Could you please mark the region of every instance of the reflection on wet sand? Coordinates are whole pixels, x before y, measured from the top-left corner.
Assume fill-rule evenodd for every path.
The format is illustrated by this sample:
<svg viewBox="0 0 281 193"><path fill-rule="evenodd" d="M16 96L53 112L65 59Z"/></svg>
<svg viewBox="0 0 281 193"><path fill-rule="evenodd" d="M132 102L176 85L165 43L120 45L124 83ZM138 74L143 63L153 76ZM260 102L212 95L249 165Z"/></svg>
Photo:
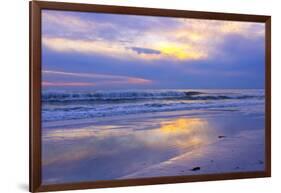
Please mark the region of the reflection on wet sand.
<svg viewBox="0 0 281 193"><path fill-rule="evenodd" d="M145 124L137 124L133 121L129 121L126 126L120 121L110 125L94 125L82 128L69 128L44 130L43 135L43 180L47 183L52 183L51 179L56 178L57 182L67 182L81 180L99 180L114 179L142 169L152 164L156 164L172 158L186 151L190 148L194 148L208 142L208 137L211 129L207 121L200 118L183 118L155 119L145 120ZM146 125L151 125L150 129Z"/></svg>
<svg viewBox="0 0 281 193"><path fill-rule="evenodd" d="M204 142L207 142L206 132L207 128L207 121L197 118L179 118L181 119L177 119L170 122L162 122L161 125L160 130L162 134L164 134L170 138L171 138L171 143L174 143L176 146L181 147L189 147L192 145L197 145Z"/></svg>

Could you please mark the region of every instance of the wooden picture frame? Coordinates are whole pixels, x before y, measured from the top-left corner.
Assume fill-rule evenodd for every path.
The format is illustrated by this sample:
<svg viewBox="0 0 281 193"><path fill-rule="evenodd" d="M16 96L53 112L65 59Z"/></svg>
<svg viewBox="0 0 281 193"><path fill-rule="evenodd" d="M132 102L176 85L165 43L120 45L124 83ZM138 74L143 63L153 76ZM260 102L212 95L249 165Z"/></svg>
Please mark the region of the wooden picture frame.
<svg viewBox="0 0 281 193"><path fill-rule="evenodd" d="M66 3L59 2L31 1L30 3L30 192L52 191L69 190L95 188L115 187L158 184L175 183L203 181L250 178L271 177L271 16L221 13L175 10L133 7L111 6L86 4ZM50 10L74 11L87 12L120 14L135 15L158 16L181 18L208 19L230 21L237 21L265 23L265 99L265 171L249 172L221 173L222 174L207 174L187 176L176 176L154 177L134 179L110 180L91 182L84 182L42 185L41 168L42 161L41 158L42 154L41 137L41 49L42 44L41 39L42 32L41 29L41 10Z"/></svg>

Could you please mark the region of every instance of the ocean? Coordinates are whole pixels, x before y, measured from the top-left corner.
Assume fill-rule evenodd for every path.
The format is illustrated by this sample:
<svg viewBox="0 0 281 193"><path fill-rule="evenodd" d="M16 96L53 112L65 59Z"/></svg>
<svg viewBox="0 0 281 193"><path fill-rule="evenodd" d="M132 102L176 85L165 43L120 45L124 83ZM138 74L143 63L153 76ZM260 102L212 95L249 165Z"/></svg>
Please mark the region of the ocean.
<svg viewBox="0 0 281 193"><path fill-rule="evenodd" d="M223 110L242 111L245 113L264 113L264 89L225 89L221 90L207 89L162 89L160 90L123 90L103 91L99 90L95 91L52 91L50 90L42 92L42 122L59 121L63 121L79 119L83 119L118 116L125 116L127 115L160 112L178 111L187 110Z"/></svg>

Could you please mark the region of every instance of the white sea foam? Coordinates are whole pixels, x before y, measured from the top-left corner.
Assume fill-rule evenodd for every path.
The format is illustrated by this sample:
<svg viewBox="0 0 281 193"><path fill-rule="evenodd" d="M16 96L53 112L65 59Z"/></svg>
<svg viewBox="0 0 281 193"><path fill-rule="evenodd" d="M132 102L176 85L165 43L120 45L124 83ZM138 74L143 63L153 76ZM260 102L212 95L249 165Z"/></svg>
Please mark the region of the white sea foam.
<svg viewBox="0 0 281 193"><path fill-rule="evenodd" d="M118 91L107 91L85 92L55 92L51 91L42 93L42 121L52 121L78 119L112 116L153 112L162 112L183 110L204 109L208 110L209 109L233 110L244 111L248 113L262 112L264 104L264 90L241 90L162 90Z"/></svg>

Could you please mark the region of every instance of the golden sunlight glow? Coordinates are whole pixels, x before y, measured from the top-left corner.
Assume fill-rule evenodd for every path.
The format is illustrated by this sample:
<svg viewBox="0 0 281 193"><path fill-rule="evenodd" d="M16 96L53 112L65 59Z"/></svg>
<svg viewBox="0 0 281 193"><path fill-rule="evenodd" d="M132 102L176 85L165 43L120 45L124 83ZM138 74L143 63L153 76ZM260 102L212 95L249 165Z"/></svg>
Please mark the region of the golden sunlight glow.
<svg viewBox="0 0 281 193"><path fill-rule="evenodd" d="M206 54L202 52L198 51L193 47L187 45L183 45L170 43L165 43L167 44L162 44L159 49L161 52L162 53L167 56L173 57L180 60L193 60L202 58L206 57Z"/></svg>

